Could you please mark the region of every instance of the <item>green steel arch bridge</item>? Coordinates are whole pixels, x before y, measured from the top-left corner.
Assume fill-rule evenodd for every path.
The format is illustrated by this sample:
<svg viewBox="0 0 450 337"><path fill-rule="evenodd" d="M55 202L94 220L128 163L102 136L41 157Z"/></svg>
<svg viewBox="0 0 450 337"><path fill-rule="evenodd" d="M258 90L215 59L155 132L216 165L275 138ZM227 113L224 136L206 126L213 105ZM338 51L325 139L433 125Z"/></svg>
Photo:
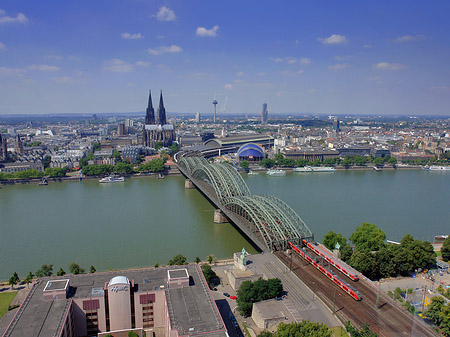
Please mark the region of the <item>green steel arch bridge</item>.
<svg viewBox="0 0 450 337"><path fill-rule="evenodd" d="M210 164L205 158L197 156L201 154L190 153L178 156L177 161L178 168L189 181L193 184L212 202L220 209L222 213L244 233L263 251L276 251L288 249L288 241L301 245L301 239L313 239L313 234L297 213L283 201L272 195L255 195L251 193L247 185L239 173L231 165L219 163Z"/></svg>

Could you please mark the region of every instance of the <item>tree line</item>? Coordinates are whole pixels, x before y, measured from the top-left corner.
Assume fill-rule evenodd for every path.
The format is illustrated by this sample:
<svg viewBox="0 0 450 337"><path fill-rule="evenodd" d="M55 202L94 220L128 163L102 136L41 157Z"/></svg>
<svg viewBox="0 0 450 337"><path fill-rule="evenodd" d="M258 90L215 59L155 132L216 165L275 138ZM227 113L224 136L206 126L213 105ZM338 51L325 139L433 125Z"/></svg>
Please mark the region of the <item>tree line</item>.
<svg viewBox="0 0 450 337"><path fill-rule="evenodd" d="M408 233L401 240L399 245L385 243L386 236L384 231L373 224L363 222L349 238L349 240L353 245L353 247L348 243L346 238L341 234L330 231L324 236L323 244L330 250L334 250L338 242L340 247L341 259L370 279L375 279L399 276L400 275L405 276L420 269L424 269L428 266L432 266L436 264L436 255L432 245L428 242L415 239Z"/></svg>

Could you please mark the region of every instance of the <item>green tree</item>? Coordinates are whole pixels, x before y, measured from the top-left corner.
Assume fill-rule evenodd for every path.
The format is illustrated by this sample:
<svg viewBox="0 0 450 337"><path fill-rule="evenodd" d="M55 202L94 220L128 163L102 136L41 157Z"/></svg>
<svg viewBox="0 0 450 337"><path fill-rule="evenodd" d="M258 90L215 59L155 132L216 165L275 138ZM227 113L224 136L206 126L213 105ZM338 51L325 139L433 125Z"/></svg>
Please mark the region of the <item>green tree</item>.
<svg viewBox="0 0 450 337"><path fill-rule="evenodd" d="M215 260L215 256L212 254L211 254L207 256L207 260L209 264L212 264Z"/></svg>
<svg viewBox="0 0 450 337"><path fill-rule="evenodd" d="M277 153L274 158L278 166L280 163L284 158L283 154L279 153Z"/></svg>
<svg viewBox="0 0 450 337"><path fill-rule="evenodd" d="M274 335L277 337L332 337L333 333L325 324L321 323L311 322L308 320L302 320L304 321L293 323L287 324L283 323L283 322L279 324L277 331Z"/></svg>
<svg viewBox="0 0 450 337"><path fill-rule="evenodd" d="M90 273L95 273L96 271L95 267L92 265L90 267Z"/></svg>
<svg viewBox="0 0 450 337"><path fill-rule="evenodd" d="M115 173L126 174L130 174L134 172L133 167L133 165L126 163L122 162L118 162L114 167L113 172Z"/></svg>
<svg viewBox="0 0 450 337"><path fill-rule="evenodd" d="M157 261L154 266L154 268L158 268L159 267L159 263Z"/></svg>
<svg viewBox="0 0 450 337"><path fill-rule="evenodd" d="M388 161L386 161L390 164L395 165L397 164L397 159L394 157L390 157Z"/></svg>
<svg viewBox="0 0 450 337"><path fill-rule="evenodd" d="M303 167L307 165L308 165L308 161L307 160L303 158L300 158L296 160L296 165L299 167Z"/></svg>
<svg viewBox="0 0 450 337"><path fill-rule="evenodd" d="M53 265L49 265L43 264L40 269L36 271L35 275L37 276L35 277L40 277L51 276L53 272Z"/></svg>
<svg viewBox="0 0 450 337"><path fill-rule="evenodd" d="M376 225L368 223L362 223L350 237L350 242L351 240L358 250L365 250L374 251L378 250L385 245L384 241L386 237L385 232L377 227Z"/></svg>
<svg viewBox="0 0 450 337"><path fill-rule="evenodd" d="M442 246L441 248L441 252L443 261L447 262L450 261L450 234L444 241Z"/></svg>
<svg viewBox="0 0 450 337"><path fill-rule="evenodd" d="M177 143L173 143L169 148L173 154L177 153L179 150L179 144Z"/></svg>
<svg viewBox="0 0 450 337"><path fill-rule="evenodd" d="M249 167L249 162L247 160L243 160L239 163L240 167L242 167L244 169L248 169Z"/></svg>
<svg viewBox="0 0 450 337"><path fill-rule="evenodd" d="M121 162L122 161L122 157L120 153L116 150L114 150L112 156L117 162Z"/></svg>
<svg viewBox="0 0 450 337"><path fill-rule="evenodd" d="M369 278L373 279L377 277L378 273L378 268L376 259L376 255L369 251L364 250L362 251L356 250L352 255L349 262L351 266Z"/></svg>
<svg viewBox="0 0 450 337"><path fill-rule="evenodd" d="M344 245L344 246L340 248L341 258L344 262L348 262L350 259L353 253L353 250L350 245Z"/></svg>
<svg viewBox="0 0 450 337"><path fill-rule="evenodd" d="M164 164L164 160L162 158L159 158L151 160L148 163L140 165L138 168L138 171L141 172L163 172L165 168Z"/></svg>
<svg viewBox="0 0 450 337"><path fill-rule="evenodd" d="M45 170L47 168L50 166L51 159L51 156L46 156L42 162Z"/></svg>
<svg viewBox="0 0 450 337"><path fill-rule="evenodd" d="M194 262L198 264L199 262L200 264L201 260L198 256L194 259Z"/></svg>
<svg viewBox="0 0 450 337"><path fill-rule="evenodd" d="M65 168L51 168L49 167L45 169L45 175L49 177L62 177L66 176L67 169Z"/></svg>
<svg viewBox="0 0 450 337"><path fill-rule="evenodd" d="M69 271L73 274L75 275L84 273L85 270L78 265L78 264L74 262L69 265Z"/></svg>
<svg viewBox="0 0 450 337"><path fill-rule="evenodd" d="M271 168L271 167L275 166L276 162L274 161L276 160L265 158L260 161L260 165L267 168Z"/></svg>
<svg viewBox="0 0 450 337"><path fill-rule="evenodd" d="M346 330L350 335L352 337L377 337L377 333L372 332L367 324L364 324L362 328L358 329L351 324L348 320L344 325Z"/></svg>
<svg viewBox="0 0 450 337"><path fill-rule="evenodd" d="M23 179L42 178L44 175L44 173L40 171L33 169L28 169L30 170L20 171L13 173L13 178L19 179Z"/></svg>
<svg viewBox="0 0 450 337"><path fill-rule="evenodd" d="M396 265L394 261L398 247L394 246L387 246L381 248L376 255L376 262L378 266L378 272L380 277L385 278L397 276L398 272Z"/></svg>
<svg viewBox="0 0 450 337"><path fill-rule="evenodd" d="M60 268L57 273L57 276L62 276L66 274L66 272L61 268Z"/></svg>
<svg viewBox="0 0 450 337"><path fill-rule="evenodd" d="M155 150L157 151L163 147L163 143L161 142L156 142L155 145Z"/></svg>
<svg viewBox="0 0 450 337"><path fill-rule="evenodd" d="M384 158L380 157L376 157L375 159L374 157L373 164L379 166L383 166L385 162Z"/></svg>
<svg viewBox="0 0 450 337"><path fill-rule="evenodd" d="M26 280L24 280L27 285L28 288L29 284L30 283L31 283L34 276L35 275L31 272L29 272L29 273L25 279Z"/></svg>
<svg viewBox="0 0 450 337"><path fill-rule="evenodd" d="M216 273L212 270L211 266L207 264L203 264L201 267L203 274L208 284L211 284L213 280L217 278L217 277Z"/></svg>
<svg viewBox="0 0 450 337"><path fill-rule="evenodd" d="M186 265L187 263L187 258L184 256L180 254L178 254L171 259L168 264L171 266L174 265Z"/></svg>
<svg viewBox="0 0 450 337"><path fill-rule="evenodd" d="M251 315L253 303L281 296L283 289L282 282L278 279L274 279L264 280L261 278L254 282L248 281L244 281L241 285L237 293L237 298L238 310L245 318Z"/></svg>
<svg viewBox="0 0 450 337"><path fill-rule="evenodd" d="M325 235L323 240L323 244L329 249L334 251L336 243L339 243L340 247L347 245L347 241L345 237L342 235L331 230L326 234Z"/></svg>
<svg viewBox="0 0 450 337"><path fill-rule="evenodd" d="M133 331L131 331L128 333L128 337L139 337L137 333Z"/></svg>
<svg viewBox="0 0 450 337"><path fill-rule="evenodd" d="M274 333L273 333L269 331L265 330L261 332L256 336L259 337L274 337Z"/></svg>
<svg viewBox="0 0 450 337"><path fill-rule="evenodd" d="M11 285L11 288L14 288L14 284L15 286L20 280L18 275L17 272L14 272L14 273L11 277L8 282L9 285Z"/></svg>
<svg viewBox="0 0 450 337"><path fill-rule="evenodd" d="M93 145L93 150L96 151L100 150L101 149L101 145L97 142L93 142L92 147Z"/></svg>

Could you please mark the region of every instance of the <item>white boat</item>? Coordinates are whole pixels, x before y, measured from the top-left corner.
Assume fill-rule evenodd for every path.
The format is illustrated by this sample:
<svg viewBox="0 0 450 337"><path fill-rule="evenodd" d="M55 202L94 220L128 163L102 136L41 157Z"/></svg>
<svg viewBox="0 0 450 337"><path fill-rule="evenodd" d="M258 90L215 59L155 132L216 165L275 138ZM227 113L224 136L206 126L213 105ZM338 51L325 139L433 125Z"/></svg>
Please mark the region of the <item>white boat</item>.
<svg viewBox="0 0 450 337"><path fill-rule="evenodd" d="M337 170L333 167L311 167L312 172L333 172Z"/></svg>
<svg viewBox="0 0 450 337"><path fill-rule="evenodd" d="M266 174L270 176L285 176L286 174L286 172L282 170L274 169L270 169L268 170L267 170Z"/></svg>
<svg viewBox="0 0 450 337"><path fill-rule="evenodd" d="M124 177L120 177L108 176L99 180L100 183L108 183L119 182L123 182L125 181Z"/></svg>
<svg viewBox="0 0 450 337"><path fill-rule="evenodd" d="M259 175L259 172L251 171L250 172L249 170L248 175Z"/></svg>
<svg viewBox="0 0 450 337"><path fill-rule="evenodd" d="M308 166L304 166L306 167L297 167L293 168L293 171L296 172L313 172L312 168Z"/></svg>
<svg viewBox="0 0 450 337"><path fill-rule="evenodd" d="M450 167L446 166L442 166L432 165L427 168L428 170L437 171L450 171Z"/></svg>
<svg viewBox="0 0 450 337"><path fill-rule="evenodd" d="M373 169L376 171L381 171L381 169L376 166L373 166Z"/></svg>

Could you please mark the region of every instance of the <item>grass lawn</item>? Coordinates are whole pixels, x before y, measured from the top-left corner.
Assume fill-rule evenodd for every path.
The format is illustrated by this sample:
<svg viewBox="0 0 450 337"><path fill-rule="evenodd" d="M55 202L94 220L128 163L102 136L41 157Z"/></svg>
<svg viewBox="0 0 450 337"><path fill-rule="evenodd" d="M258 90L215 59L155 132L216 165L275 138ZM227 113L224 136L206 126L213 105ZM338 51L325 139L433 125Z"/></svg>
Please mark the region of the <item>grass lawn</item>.
<svg viewBox="0 0 450 337"><path fill-rule="evenodd" d="M348 337L350 336L346 333L344 328L338 327L334 327L329 329L332 331L333 331L333 337Z"/></svg>
<svg viewBox="0 0 450 337"><path fill-rule="evenodd" d="M437 256L442 256L442 255L441 251L435 251L435 252Z"/></svg>
<svg viewBox="0 0 450 337"><path fill-rule="evenodd" d="M1 293L0 296L0 319L8 310L8 308L12 301L15 297L17 295L17 291L13 291L15 292L9 292Z"/></svg>

